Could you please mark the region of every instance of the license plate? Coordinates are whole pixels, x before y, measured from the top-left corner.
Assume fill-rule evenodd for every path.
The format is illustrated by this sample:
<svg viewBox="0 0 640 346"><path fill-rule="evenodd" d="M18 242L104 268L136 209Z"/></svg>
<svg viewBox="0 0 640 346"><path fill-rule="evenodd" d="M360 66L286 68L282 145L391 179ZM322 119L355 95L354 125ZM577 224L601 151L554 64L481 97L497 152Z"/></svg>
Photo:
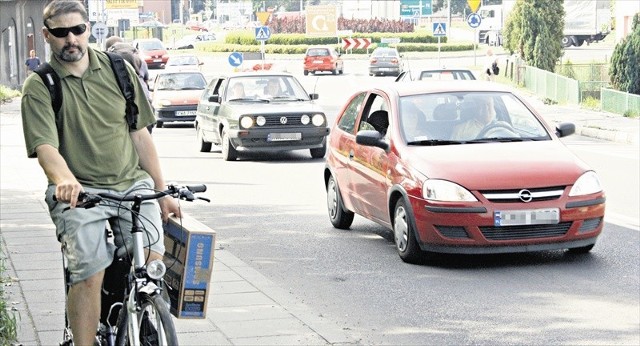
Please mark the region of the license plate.
<svg viewBox="0 0 640 346"><path fill-rule="evenodd" d="M269 133L268 136L267 140L270 141L286 141L301 140L301 133Z"/></svg>
<svg viewBox="0 0 640 346"><path fill-rule="evenodd" d="M162 59L154 59L153 62L162 62Z"/></svg>
<svg viewBox="0 0 640 346"><path fill-rule="evenodd" d="M196 111L194 110L190 111L176 111L175 114L177 116L181 116L196 115Z"/></svg>
<svg viewBox="0 0 640 346"><path fill-rule="evenodd" d="M314 60L313 63L316 64L321 64L324 62L321 60Z"/></svg>
<svg viewBox="0 0 640 346"><path fill-rule="evenodd" d="M557 224L560 220L560 212L558 208L550 208L546 209L520 210L494 211L494 225L497 226L530 225L541 224Z"/></svg>
<svg viewBox="0 0 640 346"><path fill-rule="evenodd" d="M386 71L390 70L390 68L379 68L380 71Z"/></svg>

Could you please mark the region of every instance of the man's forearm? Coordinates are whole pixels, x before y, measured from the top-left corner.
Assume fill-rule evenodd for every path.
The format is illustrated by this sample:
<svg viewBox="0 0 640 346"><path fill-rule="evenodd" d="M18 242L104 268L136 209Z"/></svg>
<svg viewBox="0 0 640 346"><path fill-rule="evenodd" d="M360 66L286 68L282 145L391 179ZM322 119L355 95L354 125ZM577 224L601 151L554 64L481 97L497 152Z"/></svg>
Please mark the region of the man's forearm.
<svg viewBox="0 0 640 346"><path fill-rule="evenodd" d="M156 189L164 189L166 185L163 178L156 149L151 136L146 128L143 128L130 134L139 157L139 161L141 168L145 170L152 178Z"/></svg>

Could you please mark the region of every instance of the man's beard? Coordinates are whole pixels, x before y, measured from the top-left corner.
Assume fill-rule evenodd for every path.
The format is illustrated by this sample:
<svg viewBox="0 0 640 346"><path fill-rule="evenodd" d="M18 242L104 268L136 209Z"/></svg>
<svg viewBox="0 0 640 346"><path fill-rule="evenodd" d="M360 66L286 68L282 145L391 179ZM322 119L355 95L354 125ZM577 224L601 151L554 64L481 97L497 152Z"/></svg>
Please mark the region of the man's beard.
<svg viewBox="0 0 640 346"><path fill-rule="evenodd" d="M69 62L75 62L81 60L81 58L85 55L86 51L86 50L82 49L82 47L75 45L65 45L61 51L58 56L62 61ZM78 52L74 53L69 53L69 48L74 48Z"/></svg>

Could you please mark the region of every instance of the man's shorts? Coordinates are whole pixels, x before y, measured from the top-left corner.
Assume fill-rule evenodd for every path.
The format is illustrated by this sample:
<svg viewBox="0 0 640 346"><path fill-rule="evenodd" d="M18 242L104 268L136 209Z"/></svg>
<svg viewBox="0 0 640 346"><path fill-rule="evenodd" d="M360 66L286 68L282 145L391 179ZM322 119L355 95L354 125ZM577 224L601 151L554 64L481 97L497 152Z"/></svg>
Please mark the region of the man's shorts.
<svg viewBox="0 0 640 346"><path fill-rule="evenodd" d="M70 273L70 283L73 284L85 280L108 267L112 263L114 252L117 246L121 245L126 237L131 237L131 213L129 209L133 202L116 202L104 203L89 209L76 208L63 211L69 204L53 201L53 195L55 191L55 185L48 185L45 198L52 220L56 227L57 238L63 246L64 254L67 260L67 266ZM142 202L140 213L140 220L145 231L143 235L145 247L162 255L164 250L163 230L160 209L156 199ZM85 192L92 193L105 192L122 196L128 195L135 190L140 193L153 193L153 182L150 178L134 183L128 190L121 192L111 190L91 188L85 188ZM113 233L113 244L107 240L106 229L107 221Z"/></svg>

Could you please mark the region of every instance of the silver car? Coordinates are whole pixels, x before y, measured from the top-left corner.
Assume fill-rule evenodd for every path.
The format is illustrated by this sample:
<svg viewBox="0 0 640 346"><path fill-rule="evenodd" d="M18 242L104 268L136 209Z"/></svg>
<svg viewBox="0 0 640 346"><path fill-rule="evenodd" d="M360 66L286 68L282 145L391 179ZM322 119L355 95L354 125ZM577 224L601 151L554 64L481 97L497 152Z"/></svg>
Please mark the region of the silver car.
<svg viewBox="0 0 640 346"><path fill-rule="evenodd" d="M403 70L403 66L402 57L396 48L378 47L372 53L369 60L369 76L380 75L391 75L398 76Z"/></svg>

